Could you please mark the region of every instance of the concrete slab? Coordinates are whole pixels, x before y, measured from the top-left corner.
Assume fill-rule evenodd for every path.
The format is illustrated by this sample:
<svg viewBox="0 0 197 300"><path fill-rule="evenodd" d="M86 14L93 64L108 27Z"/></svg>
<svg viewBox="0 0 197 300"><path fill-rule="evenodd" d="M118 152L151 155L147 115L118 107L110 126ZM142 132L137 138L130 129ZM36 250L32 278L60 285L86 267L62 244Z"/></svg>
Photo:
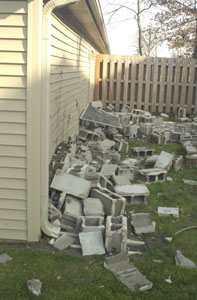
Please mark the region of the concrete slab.
<svg viewBox="0 0 197 300"><path fill-rule="evenodd" d="M159 168L164 169L168 171L171 167L174 157L174 155L170 153L163 151L162 151L159 156L159 157L154 166L155 168Z"/></svg>
<svg viewBox="0 0 197 300"><path fill-rule="evenodd" d="M106 177L107 178L111 177L111 176L115 175L116 170L118 166L115 164L104 164L102 167L100 174Z"/></svg>
<svg viewBox="0 0 197 300"><path fill-rule="evenodd" d="M169 216L171 215L175 217L179 217L179 208L165 207L158 207L158 214L161 216Z"/></svg>
<svg viewBox="0 0 197 300"><path fill-rule="evenodd" d="M82 120L84 120L92 122L99 124L105 125L118 128L122 128L122 126L119 118L110 114L102 110L100 110L96 108L89 104L82 114L80 118Z"/></svg>
<svg viewBox="0 0 197 300"><path fill-rule="evenodd" d="M77 235L72 233L66 232L67 233L63 233L62 236L61 236L56 240L54 244L54 248L60 251L62 251L66 249L75 242L75 241L77 237Z"/></svg>
<svg viewBox="0 0 197 300"><path fill-rule="evenodd" d="M182 255L181 251L177 250L176 252L175 259L176 265L179 266L187 268L197 268L197 266L194 262Z"/></svg>
<svg viewBox="0 0 197 300"><path fill-rule="evenodd" d="M155 232L155 227L154 227L152 222L150 218L150 214L148 213L136 213L131 215L131 224L133 227L136 234L140 234L144 233Z"/></svg>
<svg viewBox="0 0 197 300"><path fill-rule="evenodd" d="M130 185L130 181L126 176L120 175L113 175L111 180L114 185L122 186L123 185Z"/></svg>
<svg viewBox="0 0 197 300"><path fill-rule="evenodd" d="M4 253L5 254L1 254L0 257L0 263L7 263L7 262L12 260L12 256L11 258L8 254Z"/></svg>
<svg viewBox="0 0 197 300"><path fill-rule="evenodd" d="M91 255L100 255L105 254L105 250L104 245L102 232L101 231L98 231L94 232L85 232L79 233L79 237L82 248L82 252L84 256Z"/></svg>
<svg viewBox="0 0 197 300"><path fill-rule="evenodd" d="M91 182L86 180L82 178L77 177L67 173L62 172L59 170L57 170L56 174L53 179L51 186L51 188L58 190L63 192L63 191L67 193L83 199L87 198L90 191L91 186Z"/></svg>
<svg viewBox="0 0 197 300"><path fill-rule="evenodd" d="M125 285L130 291L145 291L151 289L153 285L145 276L141 274L139 270L132 264L129 263L129 259L127 254L123 252L116 255L108 257L105 258L104 267L111 271L119 281Z"/></svg>

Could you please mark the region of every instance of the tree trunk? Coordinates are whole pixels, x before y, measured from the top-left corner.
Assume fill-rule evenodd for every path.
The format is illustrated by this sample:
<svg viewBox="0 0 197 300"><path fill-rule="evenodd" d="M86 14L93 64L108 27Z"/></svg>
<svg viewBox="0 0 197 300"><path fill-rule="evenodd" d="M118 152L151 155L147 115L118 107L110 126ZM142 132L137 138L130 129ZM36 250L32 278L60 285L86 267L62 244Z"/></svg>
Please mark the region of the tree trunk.
<svg viewBox="0 0 197 300"><path fill-rule="evenodd" d="M139 55L142 56L144 55L143 51L142 40L142 31L141 16L141 0L137 0L137 18L138 34L138 43L139 51Z"/></svg>

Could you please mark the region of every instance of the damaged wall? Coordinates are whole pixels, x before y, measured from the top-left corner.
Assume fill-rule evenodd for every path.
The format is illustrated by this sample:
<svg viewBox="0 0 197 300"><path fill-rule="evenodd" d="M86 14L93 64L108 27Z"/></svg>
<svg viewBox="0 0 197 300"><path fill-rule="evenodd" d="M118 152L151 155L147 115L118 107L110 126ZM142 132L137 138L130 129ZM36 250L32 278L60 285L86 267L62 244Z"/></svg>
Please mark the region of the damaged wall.
<svg viewBox="0 0 197 300"><path fill-rule="evenodd" d="M94 49L83 39L64 24L54 15L52 17L52 34L51 57L51 104L50 111L50 159L53 154L58 144L64 140L68 140L69 136L75 136L78 132L79 117L82 111L86 106L88 102L93 100L94 71L95 67L95 56L93 53Z"/></svg>

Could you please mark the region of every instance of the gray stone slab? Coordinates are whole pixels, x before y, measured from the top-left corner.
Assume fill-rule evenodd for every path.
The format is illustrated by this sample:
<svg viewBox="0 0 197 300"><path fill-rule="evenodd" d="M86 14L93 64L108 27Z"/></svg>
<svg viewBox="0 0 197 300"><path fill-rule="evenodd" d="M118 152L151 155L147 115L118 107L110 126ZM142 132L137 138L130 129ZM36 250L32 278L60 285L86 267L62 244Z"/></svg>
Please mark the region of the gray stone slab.
<svg viewBox="0 0 197 300"><path fill-rule="evenodd" d="M149 191L146 186L147 185L141 184L131 184L129 185L115 186L115 192L118 194L123 196L136 195L140 194L141 195L149 195Z"/></svg>
<svg viewBox="0 0 197 300"><path fill-rule="evenodd" d="M169 216L171 215L175 217L179 217L179 208L165 207L158 207L158 214L161 216Z"/></svg>
<svg viewBox="0 0 197 300"><path fill-rule="evenodd" d="M176 265L179 266L187 268L197 268L197 266L194 262L182 255L181 251L177 250L176 252L175 259Z"/></svg>
<svg viewBox="0 0 197 300"><path fill-rule="evenodd" d="M155 232L155 227L154 227L152 222L150 218L150 214L148 213L136 213L131 215L132 222L131 223L134 228L135 233L138 234L153 232Z"/></svg>
<svg viewBox="0 0 197 300"><path fill-rule="evenodd" d="M100 231L97 231L93 232L85 232L79 233L79 237L82 248L82 252L84 256L91 255L100 255L105 254L105 250L104 245L102 232Z"/></svg>
<svg viewBox="0 0 197 300"><path fill-rule="evenodd" d="M60 251L63 251L64 250L74 243L77 237L77 235L70 233L65 233L57 239L54 244L54 248Z"/></svg>
<svg viewBox="0 0 197 300"><path fill-rule="evenodd" d="M126 176L120 175L115 175L112 177L112 181L114 185L122 186L123 185L130 185L130 181Z"/></svg>
<svg viewBox="0 0 197 300"><path fill-rule="evenodd" d="M109 257L105 258L104 267L111 271L119 281L125 285L130 291L145 291L151 289L153 285L145 276L141 274L139 270L132 264L129 263L129 259L127 254L123 252L116 255Z"/></svg>
<svg viewBox="0 0 197 300"><path fill-rule="evenodd" d="M159 168L167 170L169 170L171 166L173 161L174 155L171 154L167 152L163 151L162 151L159 156L159 157L154 166L155 168Z"/></svg>
<svg viewBox="0 0 197 300"><path fill-rule="evenodd" d="M102 167L100 174L108 178L116 174L115 173L115 172L117 168L117 165L113 164L104 164Z"/></svg>
<svg viewBox="0 0 197 300"><path fill-rule="evenodd" d="M57 170L56 174L53 179L51 186L51 188L61 191L63 191L67 193L83 199L87 198L91 187L91 182L86 180L82 178L77 177L67 173L62 172L59 170Z"/></svg>
<svg viewBox="0 0 197 300"><path fill-rule="evenodd" d="M4 253L5 254L1 254L0 257L0 263L5 263L12 260L12 256L11 258L8 254Z"/></svg>
<svg viewBox="0 0 197 300"><path fill-rule="evenodd" d="M91 105L87 105L89 106L85 109L80 118L82 120L84 120L100 124L114 127L118 128L122 128L122 126L119 118L108 113L102 110L100 110L96 108Z"/></svg>
<svg viewBox="0 0 197 300"><path fill-rule="evenodd" d="M32 279L27 281L27 286L28 288L34 295L39 296L41 293L42 282L38 279Z"/></svg>

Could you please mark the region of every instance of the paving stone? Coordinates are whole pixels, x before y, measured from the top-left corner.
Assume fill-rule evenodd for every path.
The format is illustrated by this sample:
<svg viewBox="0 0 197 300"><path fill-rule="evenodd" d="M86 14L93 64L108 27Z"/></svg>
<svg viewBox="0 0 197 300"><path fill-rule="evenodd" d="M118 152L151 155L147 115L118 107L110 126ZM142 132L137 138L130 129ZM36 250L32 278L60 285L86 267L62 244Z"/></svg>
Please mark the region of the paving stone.
<svg viewBox="0 0 197 300"><path fill-rule="evenodd" d="M161 216L169 216L171 215L175 217L179 217L179 208L165 207L158 207L158 214Z"/></svg>
<svg viewBox="0 0 197 300"><path fill-rule="evenodd" d="M153 285L145 276L141 274L139 270L132 264L129 263L129 259L127 254L123 252L116 255L108 257L105 258L104 267L111 271L119 281L125 285L130 291L145 291L151 289Z"/></svg>
<svg viewBox="0 0 197 300"><path fill-rule="evenodd" d="M102 232L101 231L98 231L94 232L85 232L79 233L79 237L82 248L82 252L84 256L91 255L100 255L105 254L105 250L104 245Z"/></svg>

